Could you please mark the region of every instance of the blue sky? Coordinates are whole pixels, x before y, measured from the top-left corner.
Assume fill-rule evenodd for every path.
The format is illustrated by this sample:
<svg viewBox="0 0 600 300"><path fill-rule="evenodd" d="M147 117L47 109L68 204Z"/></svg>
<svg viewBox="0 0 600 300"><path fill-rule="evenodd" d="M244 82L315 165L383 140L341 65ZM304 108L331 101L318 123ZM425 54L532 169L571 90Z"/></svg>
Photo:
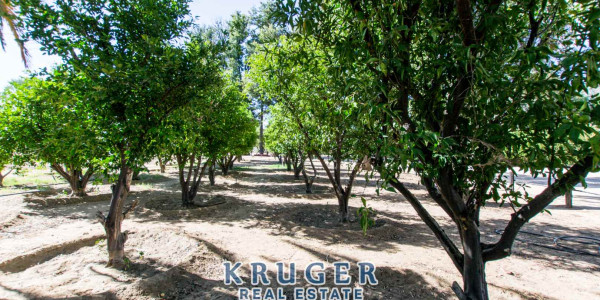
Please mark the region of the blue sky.
<svg viewBox="0 0 600 300"><path fill-rule="evenodd" d="M261 0L193 0L190 4L190 9L192 14L195 18L197 24L212 24L219 20L227 20L235 11L248 12L253 6L258 6ZM24 75L26 71L21 61L19 51L8 28L4 28L5 39L7 42L6 52L0 49L0 91L6 87L10 81ZM49 67L59 62L58 58L45 55L39 50L39 44L32 42L28 42L27 46L30 52L31 58L31 63L30 70L35 70L44 67Z"/></svg>

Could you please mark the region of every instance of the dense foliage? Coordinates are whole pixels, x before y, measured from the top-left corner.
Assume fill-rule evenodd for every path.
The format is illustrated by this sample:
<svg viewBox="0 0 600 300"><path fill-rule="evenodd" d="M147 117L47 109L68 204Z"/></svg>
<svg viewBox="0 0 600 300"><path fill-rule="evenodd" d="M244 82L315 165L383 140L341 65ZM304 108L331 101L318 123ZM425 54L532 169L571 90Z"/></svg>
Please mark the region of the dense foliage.
<svg viewBox="0 0 600 300"><path fill-rule="evenodd" d="M330 62L346 77L355 74L366 75L369 79L344 83L346 89L364 89L370 96L357 99L366 119L378 120L371 125L382 133L377 140L377 166L386 183L400 191L438 238L463 276L464 291L455 284L455 291L461 298L486 299L485 262L506 257L521 226L545 208L554 199L584 179L588 172L598 169L600 150L598 94L590 89L598 87L598 6L594 1L530 1L525 5L515 1L460 1L443 3L431 1L302 1L278 1L278 16L294 30L294 40L316 41L336 58ZM401 181L398 175L411 170L417 171L431 196L455 223L460 234L462 252ZM490 199L515 205L515 211L498 242L490 245L480 242L480 209ZM558 180L536 197L509 190L505 179L500 175L517 166L536 175L550 172L558 175Z"/></svg>
<svg viewBox="0 0 600 300"><path fill-rule="evenodd" d="M452 287L460 299L488 299L485 263L507 257L521 227L561 195L569 192L600 166L600 142L599 49L600 9L596 1L546 1L458 0L454 2L363 0L335 1L281 0L266 3L248 15L236 13L226 25L203 28L188 36L190 22L187 0L84 1L80 0L20 0L15 2L25 37L39 42L46 53L60 56L64 63L54 71L15 83L1 95L0 169L29 162L45 162L70 182L74 194L84 195L86 183L98 167L117 172L108 216L97 214L108 235L109 264L122 264L126 235L121 232L121 223L129 210L124 208L133 170L139 170L148 161L159 156L162 172L166 160L176 158L183 206L193 206L200 182L207 171L212 185L216 165L226 176L236 158L251 151L257 144L261 155L265 148L293 166L297 180L302 173L309 194L317 174L313 159L318 159L337 197L341 222L350 221L349 202L355 180L371 161L377 172L364 175L379 176L384 188L401 194L436 236L463 278L463 284ZM455 225L459 239L450 237L402 180L403 173L417 172L432 199ZM482 209L490 200L511 206L513 212L496 243L482 243ZM548 187L535 196L514 188L505 174L517 170L548 177ZM372 210L362 198L361 224L366 231ZM307 175L307 159L314 173ZM264 120L269 122L263 138Z"/></svg>
<svg viewBox="0 0 600 300"><path fill-rule="evenodd" d="M365 95L349 83L365 80L360 73L347 73L338 67L336 59L329 50L321 48L310 39L299 42L283 37L275 43L264 45L264 50L255 52L251 58L249 75L268 97L277 99L282 109L286 109L288 122L292 124L290 130L296 128L303 137L305 146L285 154L295 157L298 150L304 150L307 154L315 156L321 163L333 187L339 203L340 219L344 222L349 220L348 204L355 178L360 170L364 159L374 151L371 146L376 132L367 126L358 105ZM348 179L345 184L341 177L344 160L353 160ZM280 138L292 139L294 135ZM303 165L305 157L301 157ZM333 167L330 166L329 161L333 163Z"/></svg>

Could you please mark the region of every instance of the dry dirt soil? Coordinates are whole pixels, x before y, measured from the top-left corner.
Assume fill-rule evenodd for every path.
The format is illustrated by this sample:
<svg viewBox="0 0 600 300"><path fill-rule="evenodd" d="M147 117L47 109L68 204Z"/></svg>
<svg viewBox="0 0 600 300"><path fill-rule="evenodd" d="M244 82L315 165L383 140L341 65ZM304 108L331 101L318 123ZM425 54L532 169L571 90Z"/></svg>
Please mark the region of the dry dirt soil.
<svg viewBox="0 0 600 300"><path fill-rule="evenodd" d="M126 271L106 268L107 257L102 227L94 218L95 212L108 210L110 185L95 185L87 198L69 198L65 193L66 185L56 185L42 192L32 192L26 188L2 191L0 217L0 298L13 299L157 299L236 299L237 288L223 284L223 260L243 262L242 276L249 287L249 262L264 261L273 271L275 262L296 262L299 275L298 287L305 285L301 273L308 263L319 260L327 263L327 285L332 286L332 262L342 260L351 262L372 261L377 267L378 285L364 287L369 299L452 299L451 283L462 279L436 239L401 195L385 191L376 196L376 178L367 182L362 175L356 183L350 204L353 214L361 204L360 197L364 197L376 212L377 226L363 235L358 223L338 224L335 198L322 170L311 195L305 194L303 182L281 167L273 157L247 157L227 176L217 176L216 186L202 185L197 200L224 204L188 209L180 207L180 192L175 168L171 165L164 174L158 173L154 164L149 164L150 173L141 174L141 181L134 181L128 202L138 198L140 204L122 226L128 233L126 250L129 261ZM574 209L564 209L564 199L557 199L549 211L525 226L524 230L546 236L520 234L510 258L486 264L491 299L600 299L600 257L558 251L552 238L560 236L600 236L600 178L595 174L588 181L588 189L574 194ZM498 238L496 231L504 226L512 211L510 207L490 204L481 211L483 241L492 242ZM408 174L402 177L453 238L457 239L456 231L441 209L436 208L428 198L417 176ZM533 193L543 188L544 179L533 179L521 174L518 181L529 185L528 190ZM589 246L583 250L599 253L597 247ZM357 285L355 267L352 271L353 285ZM290 297L291 288L284 288Z"/></svg>

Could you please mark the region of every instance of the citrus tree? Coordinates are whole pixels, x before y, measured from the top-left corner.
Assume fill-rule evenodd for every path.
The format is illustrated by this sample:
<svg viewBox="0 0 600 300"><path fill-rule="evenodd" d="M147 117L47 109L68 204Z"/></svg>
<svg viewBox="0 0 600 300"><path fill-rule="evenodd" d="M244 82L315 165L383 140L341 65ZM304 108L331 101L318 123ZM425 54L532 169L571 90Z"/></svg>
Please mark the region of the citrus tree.
<svg viewBox="0 0 600 300"><path fill-rule="evenodd" d="M213 105L211 114L212 122L207 124L202 133L211 141L210 152L221 169L223 175L227 175L229 170L232 169L235 158L248 153L253 149L256 144L257 137L257 123L254 119L249 109L249 104L246 96L240 89L237 82L230 81L218 95Z"/></svg>
<svg viewBox="0 0 600 300"><path fill-rule="evenodd" d="M294 119L290 117L287 110L280 104L277 104L271 108L271 116L269 120L269 124L265 132L265 141L266 149L277 155L281 154L285 155L287 161L291 160L294 168L294 177L299 180L302 173L306 188L306 193L312 193L312 186L317 175L317 171L314 165L312 155L308 149L304 134L298 127ZM312 168L313 174L309 177L306 171L306 160L308 159Z"/></svg>
<svg viewBox="0 0 600 300"><path fill-rule="evenodd" d="M13 140L8 133L9 133L8 125L7 121L8 117L4 115L3 109L0 113L0 187L4 187L3 183L4 179L14 171L15 145ZM4 105L1 99L0 101L0 105Z"/></svg>
<svg viewBox="0 0 600 300"><path fill-rule="evenodd" d="M298 2L278 1L279 18L294 29L298 39L316 38L324 47L333 51L343 70L352 73L359 68L365 68L371 80L349 83L373 90L379 95L359 104L365 107L366 117L378 121L382 133L378 140L378 169L389 186L398 190L437 237L462 276L464 285L453 284L453 289L460 299L489 299L484 264L509 256L519 230L532 218L543 211L554 199L584 182L588 172L598 170L600 147L598 94L594 90L600 81L597 63L599 56L598 47L599 9L593 1L469 1L441 2L412 0L404 1L328 1L314 2L302 0ZM455 224L460 237L459 242L451 239L429 212L399 178L400 174L413 170L419 174L431 197ZM536 176L549 170L559 178L536 196L508 190L502 174L517 166ZM512 204L513 211L499 239L493 243L482 243L482 209L488 200ZM569 151L555 151L550 163L547 153L555 145L564 145Z"/></svg>
<svg viewBox="0 0 600 300"><path fill-rule="evenodd" d="M271 97L276 99L288 112L290 117L304 136L307 147L307 153L315 156L323 167L338 199L340 217L340 221L345 222L349 220L348 204L354 182L360 170L364 157L369 155L373 149L370 145L374 132L362 124L363 121L356 98L363 96L358 91L347 88L349 82L361 80L360 72L352 73L343 73L331 52L325 50L309 39L298 43L283 36L278 43L269 44L261 51L255 52L251 58L249 76ZM341 178L342 169L348 168L348 179L345 183ZM350 160L351 164L346 166L342 163L346 160ZM328 164L333 162L333 168Z"/></svg>
<svg viewBox="0 0 600 300"><path fill-rule="evenodd" d="M93 123L101 128L100 133L109 145L109 167L116 169L119 175L113 187L110 206L107 216L99 212L98 219L106 230L109 258L108 265L123 266L125 235L121 230L121 223L130 209L123 209L131 182L132 170L139 167L156 153L156 143L151 142L163 131L166 118L175 110L189 103L190 99L184 96L188 89L202 89L218 78L218 70L211 61L207 60L209 48L200 43L197 47L188 47L175 39L182 38L190 23L188 17L188 0L173 1L169 0L103 1L72 1L60 0L48 3L37 0L19 0L20 15L28 32L27 37L39 42L47 54L59 55L76 75L87 78L82 81L81 90L87 91L85 98Z"/></svg>
<svg viewBox="0 0 600 300"><path fill-rule="evenodd" d="M182 191L182 206L192 206L202 179L208 170L212 185L214 182L214 167L217 162L222 166L225 176L229 169L234 156L243 154L252 149L256 141L256 124L247 108L247 104L236 86L224 76L221 80L205 90L189 90L189 97L193 98L191 105L177 110L169 118L162 145L162 155L175 157L178 167L180 184Z"/></svg>
<svg viewBox="0 0 600 300"><path fill-rule="evenodd" d="M12 83L2 95L2 110L3 122L6 122L3 134L12 141L15 154L12 159L13 165L21 165L26 162L33 163L40 162L48 165L69 183L72 195L84 196L86 187L91 177L101 164L101 159L106 156L106 145L97 133L98 128L91 121L89 113L85 109L81 95L76 89L69 87L67 80L61 79L60 71L56 71L56 76L49 76L45 78L34 77Z"/></svg>

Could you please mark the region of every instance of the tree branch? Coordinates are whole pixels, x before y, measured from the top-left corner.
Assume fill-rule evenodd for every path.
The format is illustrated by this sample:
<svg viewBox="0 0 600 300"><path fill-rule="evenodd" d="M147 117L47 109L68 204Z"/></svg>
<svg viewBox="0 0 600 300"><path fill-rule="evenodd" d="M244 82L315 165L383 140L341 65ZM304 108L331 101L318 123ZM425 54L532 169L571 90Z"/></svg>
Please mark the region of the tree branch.
<svg viewBox="0 0 600 300"><path fill-rule="evenodd" d="M463 272L464 256L433 217L428 212L422 205L418 199L399 181L395 178L393 178L388 182L404 196L413 207L419 216L432 231L441 243L443 247L449 255L455 266L462 275Z"/></svg>
<svg viewBox="0 0 600 300"><path fill-rule="evenodd" d="M517 212L512 214L511 218L498 242L492 245L486 246L483 252L483 258L485 262L501 259L511 255L512 246L521 227L533 217L542 211L556 198L564 194L568 191L573 189L574 185L580 183L587 175L587 173L595 167L593 155L589 155L575 164L561 178L543 191L527 204L521 207Z"/></svg>
<svg viewBox="0 0 600 300"><path fill-rule="evenodd" d="M96 214L97 219L100 224L102 224L103 227L105 227L106 223L106 218L102 212L100 211L99 210Z"/></svg>
<svg viewBox="0 0 600 300"><path fill-rule="evenodd" d="M125 219L130 211L132 211L137 205L139 201L137 199L132 202L132 203L128 208L124 210L123 215L123 219Z"/></svg>

